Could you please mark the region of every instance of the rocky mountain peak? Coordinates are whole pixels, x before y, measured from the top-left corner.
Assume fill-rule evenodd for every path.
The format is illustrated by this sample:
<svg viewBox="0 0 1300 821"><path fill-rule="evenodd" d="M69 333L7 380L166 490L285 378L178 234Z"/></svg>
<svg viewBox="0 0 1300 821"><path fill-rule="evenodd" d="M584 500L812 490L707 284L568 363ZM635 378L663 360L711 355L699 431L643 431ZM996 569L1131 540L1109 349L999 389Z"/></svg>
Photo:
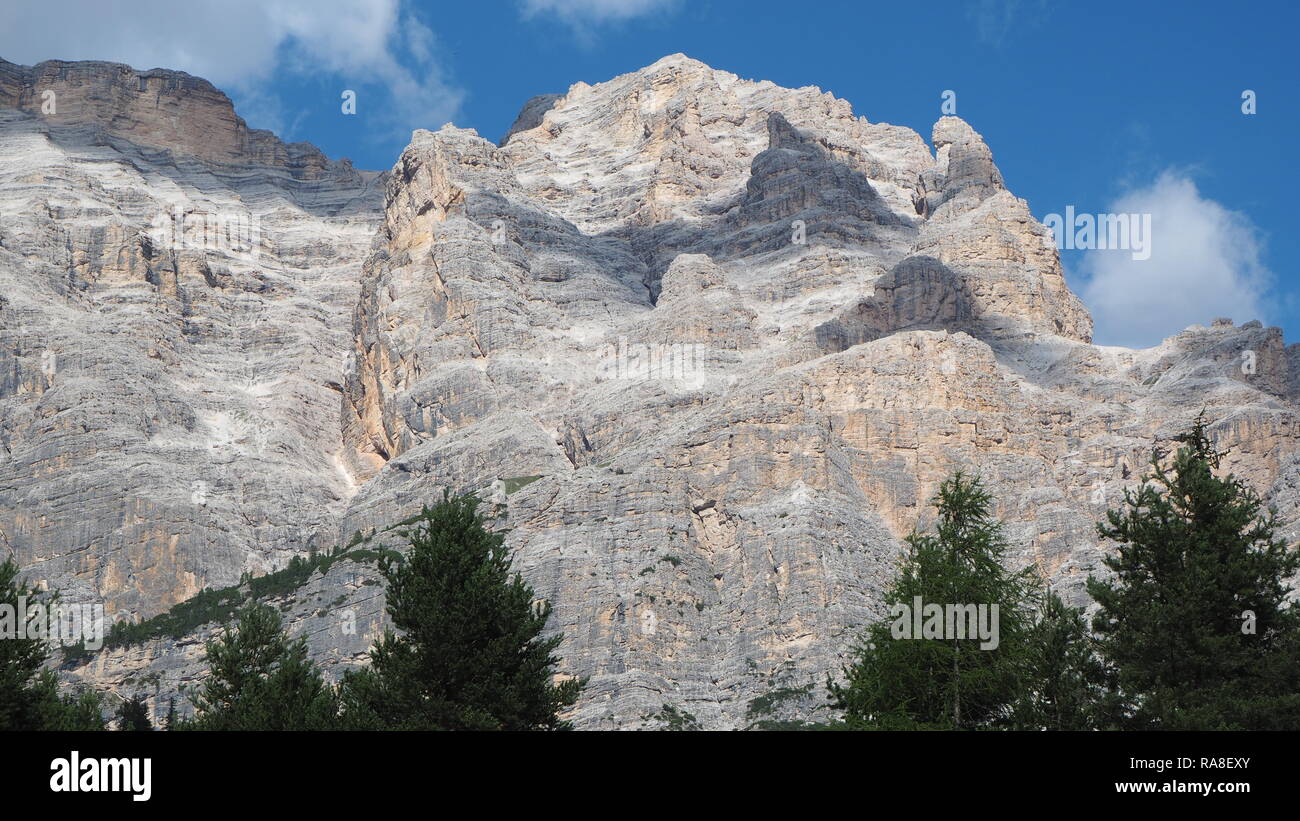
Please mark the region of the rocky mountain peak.
<svg viewBox="0 0 1300 821"><path fill-rule="evenodd" d="M936 151L936 162L929 174L930 183L936 190L937 196L930 198L927 211L932 214L944 203L962 196L978 201L1005 189L1002 177L993 161L992 154L981 136L964 121L948 114L935 123L932 133L932 142Z"/></svg>
<svg viewBox="0 0 1300 821"><path fill-rule="evenodd" d="M882 611L881 593L938 483L958 467L979 473L997 501L1018 566L1033 566L1075 604L1085 577L1101 567L1095 521L1135 483L1153 443L1166 443L1203 407L1226 464L1278 507L1288 534L1300 533L1300 354L1258 323L1192 328L1144 352L1091 345L1092 322L1027 205L1008 190L982 137L957 117L937 122L930 146L912 129L865 120L827 92L749 81L675 54L636 72L528 100L500 146L457 126L418 131L385 176L357 172L245 127L221 92L188 75L99 64L0 65L0 213L0 356L0 549L74 601L101 601L127 619L151 616L191 596L369 533L375 546L401 547L383 530L447 491L478 494L507 535L516 567L553 606L565 673L591 677L573 717L580 728L651 726L666 703L687 710L708 728L744 727L771 692L784 692L781 717L810 717L826 674L843 664L844 638ZM342 561L276 601L331 675L357 664L386 625L372 570ZM117 691L151 679L161 700L197 676L203 625L187 637L107 650L70 674ZM183 214L255 219L256 248L231 248L150 231L179 201ZM339 635L336 608L357 615L356 634ZM54 90L59 112L46 118L39 102Z"/></svg>
<svg viewBox="0 0 1300 821"><path fill-rule="evenodd" d="M0 59L0 106L31 113L56 126L91 126L106 135L140 146L164 149L213 163L270 165L285 168L301 179L315 179L332 170L334 165L310 143L285 143L268 131L252 129L236 114L230 98L207 81L182 72L162 69L138 70L122 64L98 61L46 61L30 67L18 65ZM347 173L351 165L339 165L337 171Z"/></svg>

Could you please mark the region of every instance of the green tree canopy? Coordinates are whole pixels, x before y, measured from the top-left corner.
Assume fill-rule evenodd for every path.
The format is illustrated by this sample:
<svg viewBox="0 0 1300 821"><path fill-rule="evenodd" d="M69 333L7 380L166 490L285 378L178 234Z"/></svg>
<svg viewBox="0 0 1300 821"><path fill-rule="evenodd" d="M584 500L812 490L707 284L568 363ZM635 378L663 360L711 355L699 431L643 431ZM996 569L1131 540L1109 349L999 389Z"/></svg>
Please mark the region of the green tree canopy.
<svg viewBox="0 0 1300 821"><path fill-rule="evenodd" d="M265 604L250 603L238 610L235 625L227 625L219 636L205 644L209 676L193 699L197 712L195 718L185 721L168 720L179 729L220 730L322 730L336 727L338 706L335 692L324 681L318 669L308 660L305 639L290 640L283 630L280 613Z"/></svg>
<svg viewBox="0 0 1300 821"><path fill-rule="evenodd" d="M119 731L150 731L154 729L149 716L149 712L145 697L140 694L123 701L119 706L116 716Z"/></svg>
<svg viewBox="0 0 1300 821"><path fill-rule="evenodd" d="M1150 472L1136 491L1127 491L1122 509L1110 511L1098 531L1119 546L1105 561L1112 578L1089 580L1088 590L1100 607L1093 620L1103 655L1113 667L1126 700L1127 726L1175 729L1300 729L1300 609L1288 600L1289 582L1300 567L1300 554L1275 537L1276 521L1273 510L1261 515L1262 499L1233 475L1216 476L1221 457L1211 444L1203 418L1199 418L1170 461L1160 449L1153 454Z"/></svg>
<svg viewBox="0 0 1300 821"><path fill-rule="evenodd" d="M42 594L32 588L20 577L17 565L10 556L0 566L0 705L0 730L103 730L105 726L99 695L89 690L63 695L58 693L58 681L54 672L44 666L50 653L48 639L34 630L25 631L28 637L19 638L19 623L35 625L30 607L36 603L47 610L57 603L57 594Z"/></svg>
<svg viewBox="0 0 1300 821"><path fill-rule="evenodd" d="M1038 619L1030 633L1021 692L1014 707L1012 725L1013 729L1072 731L1110 728L1115 723L1114 683L1105 666L1098 658L1082 609L1068 606L1053 592L1049 591L1042 601Z"/></svg>
<svg viewBox="0 0 1300 821"><path fill-rule="evenodd" d="M558 713L574 703L584 682L575 679L553 684L560 636L540 637L550 613L550 604L537 602L533 589L517 573L512 576L503 534L488 531L476 510L478 502L473 496L454 498L447 496L432 509L426 508L399 533L411 544L406 557L380 559L387 586L387 610L397 631L388 631L372 651L372 666L345 676L342 688L345 721L349 726L394 729L548 730L569 729Z"/></svg>
<svg viewBox="0 0 1300 821"><path fill-rule="evenodd" d="M958 473L942 483L934 502L939 516L934 534L912 533L907 540L910 549L884 599L891 616L868 627L863 639L854 649L854 662L844 670L845 684L828 682L833 706L844 711L846 724L854 728L903 729L952 729L1000 726L1008 723L1023 681L1038 587L1030 569L1010 573L1003 564L1007 548L1000 523L991 515L992 501L978 479ZM980 636L961 638L956 631L939 636L927 629L918 637L907 623L919 599L922 606L984 605L991 618L993 605L997 605L998 646L982 649Z"/></svg>

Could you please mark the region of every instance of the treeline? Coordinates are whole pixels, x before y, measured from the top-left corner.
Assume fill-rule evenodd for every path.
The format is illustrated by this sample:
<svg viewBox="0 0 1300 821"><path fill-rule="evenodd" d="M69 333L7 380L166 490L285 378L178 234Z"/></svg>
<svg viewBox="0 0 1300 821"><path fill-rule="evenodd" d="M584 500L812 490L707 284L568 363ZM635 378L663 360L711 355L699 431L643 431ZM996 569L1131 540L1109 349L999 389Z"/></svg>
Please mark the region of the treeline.
<svg viewBox="0 0 1300 821"><path fill-rule="evenodd" d="M1002 525L991 516L992 500L978 480L958 474L942 484L935 501L938 522L932 534L913 533L898 577L884 597L892 615L867 628L839 682L828 680L831 705L844 713L843 727L856 729L1183 730L1300 730L1300 607L1289 597L1300 554L1276 537L1276 516L1243 481L1215 475L1220 460L1199 417L1173 456L1156 449L1149 473L1097 529L1118 548L1103 560L1111 575L1087 580L1087 591L1096 605L1089 630L1083 609L1068 607L1031 572L1007 572ZM953 638L945 607L969 603L997 609L998 645L979 637ZM920 602L939 605L919 616L912 611Z"/></svg>
<svg viewBox="0 0 1300 821"><path fill-rule="evenodd" d="M112 648L139 644L158 638L181 639L205 624L229 622L242 605L290 593L302 587L313 573L325 573L338 561L377 562L381 557L381 552L370 548L349 546L303 556L294 556L285 568L260 576L245 575L239 585L217 589L206 588L162 614L139 622L119 621L113 624L105 637L104 648ZM90 656L90 651L79 645L64 649L64 663L74 663Z"/></svg>

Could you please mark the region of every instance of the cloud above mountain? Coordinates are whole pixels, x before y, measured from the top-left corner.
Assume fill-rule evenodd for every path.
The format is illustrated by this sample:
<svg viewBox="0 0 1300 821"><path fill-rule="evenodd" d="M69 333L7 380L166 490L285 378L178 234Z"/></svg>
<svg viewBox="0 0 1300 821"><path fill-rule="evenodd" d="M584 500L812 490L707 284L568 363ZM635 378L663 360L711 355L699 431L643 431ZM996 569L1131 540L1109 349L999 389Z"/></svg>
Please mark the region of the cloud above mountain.
<svg viewBox="0 0 1300 821"><path fill-rule="evenodd" d="M1189 174L1166 170L1151 183L1123 194L1108 207L1111 214L1151 214L1150 258L1142 260L1123 250L1093 250L1085 253L1077 270L1085 280L1080 294L1094 316L1096 341L1100 344L1148 347L1192 324L1208 324L1215 317L1229 317L1239 322L1255 319L1270 322L1268 299L1274 278L1263 262L1264 238L1248 216L1229 209L1202 194Z"/></svg>

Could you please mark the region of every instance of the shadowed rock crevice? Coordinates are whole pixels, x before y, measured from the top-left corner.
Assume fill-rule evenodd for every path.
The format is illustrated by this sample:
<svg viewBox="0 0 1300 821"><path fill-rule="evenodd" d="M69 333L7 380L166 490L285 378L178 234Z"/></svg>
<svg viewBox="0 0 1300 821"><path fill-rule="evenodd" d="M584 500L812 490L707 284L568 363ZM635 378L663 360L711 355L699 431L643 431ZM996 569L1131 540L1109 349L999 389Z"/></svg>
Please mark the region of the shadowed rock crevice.
<svg viewBox="0 0 1300 821"><path fill-rule="evenodd" d="M817 326L814 331L817 346L823 353L835 353L898 331L925 329L972 330L976 316L970 295L960 277L934 257L916 256L904 260L875 282L874 293L830 321Z"/></svg>

